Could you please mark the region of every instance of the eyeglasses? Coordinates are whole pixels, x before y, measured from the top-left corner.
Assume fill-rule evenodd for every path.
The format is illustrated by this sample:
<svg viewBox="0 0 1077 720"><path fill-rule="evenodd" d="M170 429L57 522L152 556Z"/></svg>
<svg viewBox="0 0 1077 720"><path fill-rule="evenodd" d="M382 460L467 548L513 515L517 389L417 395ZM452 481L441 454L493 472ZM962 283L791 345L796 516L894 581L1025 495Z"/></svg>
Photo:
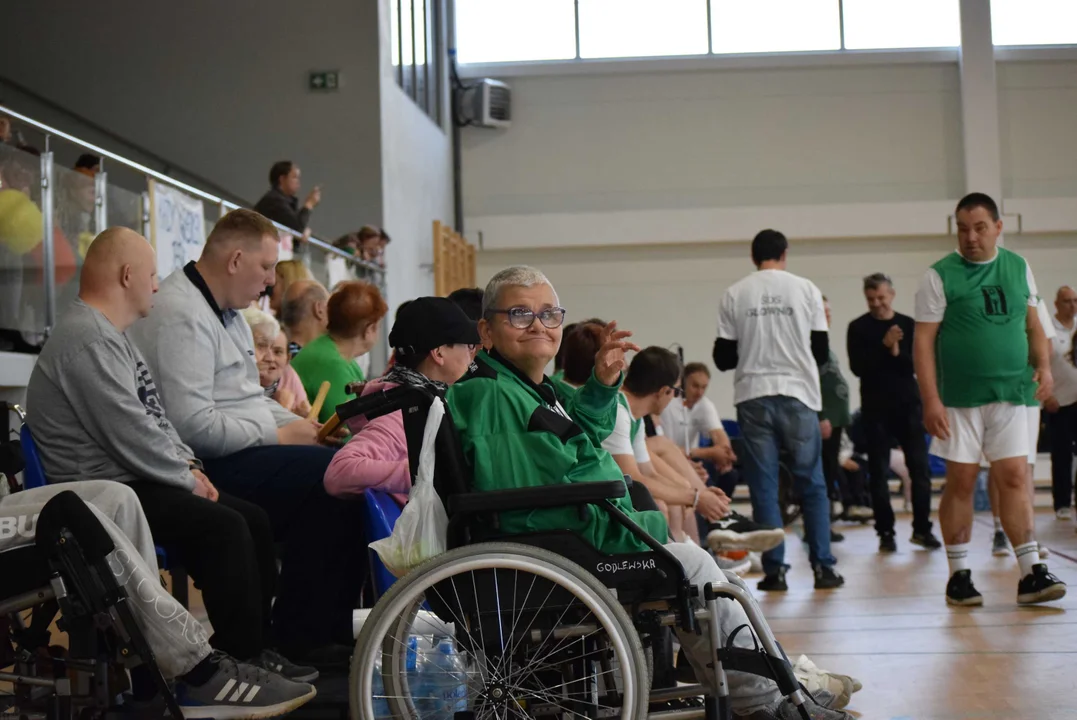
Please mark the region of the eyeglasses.
<svg viewBox="0 0 1077 720"><path fill-rule="evenodd" d="M506 314L511 326L518 329L526 329L531 327L537 317L543 326L549 329L560 327L563 323L566 312L564 308L554 307L544 309L536 313L528 307L519 306L506 309L488 309L486 314Z"/></svg>
<svg viewBox="0 0 1077 720"><path fill-rule="evenodd" d="M685 394L683 388L670 386L668 387L672 391L674 398L683 398Z"/></svg>

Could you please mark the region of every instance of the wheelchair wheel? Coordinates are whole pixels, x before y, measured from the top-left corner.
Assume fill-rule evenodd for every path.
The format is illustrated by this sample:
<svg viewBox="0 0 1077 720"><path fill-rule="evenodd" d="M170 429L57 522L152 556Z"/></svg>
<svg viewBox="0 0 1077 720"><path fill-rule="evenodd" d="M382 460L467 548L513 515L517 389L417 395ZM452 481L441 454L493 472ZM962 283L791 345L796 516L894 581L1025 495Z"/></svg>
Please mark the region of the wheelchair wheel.
<svg viewBox="0 0 1077 720"><path fill-rule="evenodd" d="M467 710L476 720L518 718L637 718L646 715L650 676L644 650L632 622L611 592L587 571L562 556L522 544L494 542L458 548L429 561L393 585L372 610L357 639L350 680L351 717L357 720L444 718Z"/></svg>

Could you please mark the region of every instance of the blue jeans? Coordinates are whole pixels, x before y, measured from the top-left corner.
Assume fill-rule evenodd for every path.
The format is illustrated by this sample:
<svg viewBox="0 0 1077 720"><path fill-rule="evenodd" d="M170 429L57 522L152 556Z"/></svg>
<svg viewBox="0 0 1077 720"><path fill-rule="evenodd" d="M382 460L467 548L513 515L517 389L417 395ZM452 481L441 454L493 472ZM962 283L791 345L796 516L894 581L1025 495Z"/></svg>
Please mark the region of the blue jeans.
<svg viewBox="0 0 1077 720"><path fill-rule="evenodd" d="M743 477L750 490L754 521L774 527L783 526L778 497L779 456L784 449L795 482L795 489L800 497L806 538L812 565L832 566L837 562L831 553L829 503L821 462L821 438L817 414L797 399L785 396L767 396L737 404L737 415L744 443L744 452L741 458ZM762 555L763 570L770 575L784 565L784 544Z"/></svg>

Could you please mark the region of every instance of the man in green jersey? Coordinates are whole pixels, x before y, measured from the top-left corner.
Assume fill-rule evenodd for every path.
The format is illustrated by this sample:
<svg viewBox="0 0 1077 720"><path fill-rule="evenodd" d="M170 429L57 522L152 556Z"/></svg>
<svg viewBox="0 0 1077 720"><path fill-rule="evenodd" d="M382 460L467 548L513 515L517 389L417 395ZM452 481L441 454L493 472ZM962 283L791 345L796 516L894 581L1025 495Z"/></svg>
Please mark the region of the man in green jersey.
<svg viewBox="0 0 1077 720"><path fill-rule="evenodd" d="M1029 452L1026 403L1029 364L1035 369L1031 380L1037 384L1036 399L1049 398L1052 387L1049 352L1044 331L1036 311L1037 291L1029 265L1021 256L996 245L1003 226L996 203L987 195L973 192L957 205L958 250L933 265L924 276L917 294L914 360L923 403L925 427L935 438L932 451L947 460L947 478L939 513L951 574L946 591L948 605L981 606L984 600L972 583L967 557L973 517L973 493L981 455L990 463L998 486L1001 521L1016 553L1021 572L1017 600L1020 605L1056 600L1065 595L1065 585L1050 573L1037 552L1031 503L1024 486Z"/></svg>

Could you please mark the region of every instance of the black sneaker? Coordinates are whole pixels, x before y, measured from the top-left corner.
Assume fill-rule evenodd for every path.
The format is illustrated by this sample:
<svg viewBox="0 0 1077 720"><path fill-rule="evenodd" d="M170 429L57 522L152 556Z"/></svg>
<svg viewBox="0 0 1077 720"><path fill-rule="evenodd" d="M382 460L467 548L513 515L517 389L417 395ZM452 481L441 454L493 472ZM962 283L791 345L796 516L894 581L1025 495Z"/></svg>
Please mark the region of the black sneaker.
<svg viewBox="0 0 1077 720"><path fill-rule="evenodd" d="M995 531L993 538L992 553L994 556L1001 557L1008 556L1010 553L1007 537L1003 531Z"/></svg>
<svg viewBox="0 0 1077 720"><path fill-rule="evenodd" d="M910 539L911 543L925 548L931 550L941 549L942 543L930 531L926 533L914 533Z"/></svg>
<svg viewBox="0 0 1077 720"><path fill-rule="evenodd" d="M1066 585L1059 579L1050 573L1045 564L1037 564L1033 566L1033 571L1020 580L1018 588L1017 602L1022 605L1046 602L1060 599L1066 595Z"/></svg>
<svg viewBox="0 0 1077 720"><path fill-rule="evenodd" d="M788 586L786 580L786 574L788 567L784 565L772 573L768 573L757 585L758 590L769 592L784 592L788 590Z"/></svg>
<svg viewBox="0 0 1077 720"><path fill-rule="evenodd" d="M250 664L258 666L296 682L312 683L319 678L319 672L315 667L298 665L290 661L278 652L267 648L258 656L250 661Z"/></svg>
<svg viewBox="0 0 1077 720"><path fill-rule="evenodd" d="M893 553L897 552L897 547L894 533L884 533L879 536L879 553Z"/></svg>
<svg viewBox="0 0 1077 720"><path fill-rule="evenodd" d="M946 601L948 605L963 607L983 606L983 596L976 589L971 580L971 571L966 569L954 573L948 582L946 590Z"/></svg>
<svg viewBox="0 0 1077 720"><path fill-rule="evenodd" d="M276 717L285 714L303 705L316 695L315 687L305 683L297 683L253 665L238 662L221 654L216 656L217 670L208 681L201 685L193 685L181 680L176 682L175 697L186 719L211 718L217 720L231 720Z"/></svg>
<svg viewBox="0 0 1077 720"><path fill-rule="evenodd" d="M845 536L831 529L830 534L830 539L832 543L839 543L845 541Z"/></svg>
<svg viewBox="0 0 1077 720"><path fill-rule="evenodd" d="M819 565L814 568L814 573L815 579L814 588L817 590L836 589L844 585L844 578L831 567Z"/></svg>
<svg viewBox="0 0 1077 720"><path fill-rule="evenodd" d="M764 552L772 549L784 542L784 529L775 528L757 523L732 510L727 516L716 522L709 524L706 539L708 546L716 553L733 550L745 550L759 552Z"/></svg>

